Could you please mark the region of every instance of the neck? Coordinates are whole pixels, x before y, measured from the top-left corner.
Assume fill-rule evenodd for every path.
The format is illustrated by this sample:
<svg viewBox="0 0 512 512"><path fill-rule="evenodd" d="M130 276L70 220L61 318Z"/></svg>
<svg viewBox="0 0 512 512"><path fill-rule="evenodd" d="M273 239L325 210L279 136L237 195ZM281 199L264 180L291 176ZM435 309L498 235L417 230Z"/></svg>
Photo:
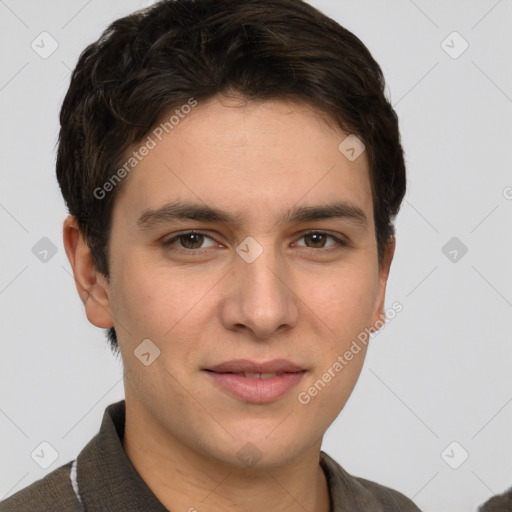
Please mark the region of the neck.
<svg viewBox="0 0 512 512"><path fill-rule="evenodd" d="M249 512L259 512L264 509L278 512L330 512L329 492L325 475L319 464L320 442L299 458L285 465L262 468L234 466L207 456L181 443L171 435L150 421L143 408L132 402L127 408L125 432L123 444L126 453L136 470L160 502L169 510L178 510L190 512L210 512L242 510Z"/></svg>

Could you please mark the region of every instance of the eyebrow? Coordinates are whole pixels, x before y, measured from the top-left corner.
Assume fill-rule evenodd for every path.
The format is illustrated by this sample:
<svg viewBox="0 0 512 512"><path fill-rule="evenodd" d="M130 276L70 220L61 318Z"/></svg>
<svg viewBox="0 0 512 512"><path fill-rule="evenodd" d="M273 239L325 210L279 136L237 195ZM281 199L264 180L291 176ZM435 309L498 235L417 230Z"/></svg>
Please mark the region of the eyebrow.
<svg viewBox="0 0 512 512"><path fill-rule="evenodd" d="M234 225L240 221L240 215L233 215L220 209L202 204L183 202L168 203L157 209L145 209L137 220L138 227L142 230L148 229L177 220L198 220L209 223L218 223ZM288 224L329 219L345 219L353 222L363 227L367 226L367 218L363 210L357 206L347 202L337 202L324 205L304 206L294 207L280 216L275 224Z"/></svg>

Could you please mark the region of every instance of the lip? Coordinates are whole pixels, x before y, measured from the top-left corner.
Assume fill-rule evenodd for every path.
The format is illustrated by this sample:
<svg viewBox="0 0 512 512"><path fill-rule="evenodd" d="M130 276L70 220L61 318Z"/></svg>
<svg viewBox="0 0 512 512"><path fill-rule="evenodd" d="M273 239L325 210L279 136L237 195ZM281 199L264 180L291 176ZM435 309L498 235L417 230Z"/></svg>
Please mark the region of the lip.
<svg viewBox="0 0 512 512"><path fill-rule="evenodd" d="M257 362L241 359L224 362L203 370L206 376L225 393L242 401L257 404L269 403L277 400L286 394L302 380L306 370L288 360L278 359L266 362ZM264 374L275 373L279 374L270 378L261 378L261 376L250 378L237 373Z"/></svg>
<svg viewBox="0 0 512 512"><path fill-rule="evenodd" d="M304 371L304 369L296 364L284 359L276 359L265 362L257 362L246 359L234 359L205 369L219 373L240 373L244 372L249 373L291 373Z"/></svg>

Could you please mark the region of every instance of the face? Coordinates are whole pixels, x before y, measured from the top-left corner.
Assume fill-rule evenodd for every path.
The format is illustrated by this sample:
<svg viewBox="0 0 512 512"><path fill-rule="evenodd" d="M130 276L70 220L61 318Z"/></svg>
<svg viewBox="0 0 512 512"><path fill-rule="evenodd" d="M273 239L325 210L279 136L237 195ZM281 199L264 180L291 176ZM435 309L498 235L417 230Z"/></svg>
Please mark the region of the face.
<svg viewBox="0 0 512 512"><path fill-rule="evenodd" d="M199 104L164 137L154 146L131 173L115 201L109 250L111 273L101 314L90 304L88 319L104 328L110 325L99 317L107 310L111 325L115 325L126 372L126 401L173 443L199 455L239 467L249 451L267 467L285 463L310 450L319 450L322 436L344 406L360 373L366 350L364 344L351 360L344 357L358 335L382 317L386 279L393 248L379 268L368 165L365 153L350 162L337 148L346 135L304 104L285 101L250 103L216 98Z"/></svg>

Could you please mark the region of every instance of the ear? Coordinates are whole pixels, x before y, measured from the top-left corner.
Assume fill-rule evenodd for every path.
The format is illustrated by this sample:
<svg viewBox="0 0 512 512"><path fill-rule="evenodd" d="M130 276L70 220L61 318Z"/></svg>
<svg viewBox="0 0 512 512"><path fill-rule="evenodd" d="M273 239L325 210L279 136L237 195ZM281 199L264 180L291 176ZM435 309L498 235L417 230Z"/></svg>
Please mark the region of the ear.
<svg viewBox="0 0 512 512"><path fill-rule="evenodd" d="M73 271L75 283L78 293L84 305L87 318L94 325L101 328L109 328L114 326L109 300L109 286L107 278L97 271L94 262L93 257L82 233L78 227L77 219L70 215L64 220L63 231L63 239L65 250Z"/></svg>
<svg viewBox="0 0 512 512"><path fill-rule="evenodd" d="M379 330L382 325L382 323L385 319L385 312L384 308L386 288L391 264L394 255L396 244L395 236L390 236L388 239L382 261L379 265L379 269L378 288L374 310L372 317L372 332ZM378 322L378 327L374 326Z"/></svg>

